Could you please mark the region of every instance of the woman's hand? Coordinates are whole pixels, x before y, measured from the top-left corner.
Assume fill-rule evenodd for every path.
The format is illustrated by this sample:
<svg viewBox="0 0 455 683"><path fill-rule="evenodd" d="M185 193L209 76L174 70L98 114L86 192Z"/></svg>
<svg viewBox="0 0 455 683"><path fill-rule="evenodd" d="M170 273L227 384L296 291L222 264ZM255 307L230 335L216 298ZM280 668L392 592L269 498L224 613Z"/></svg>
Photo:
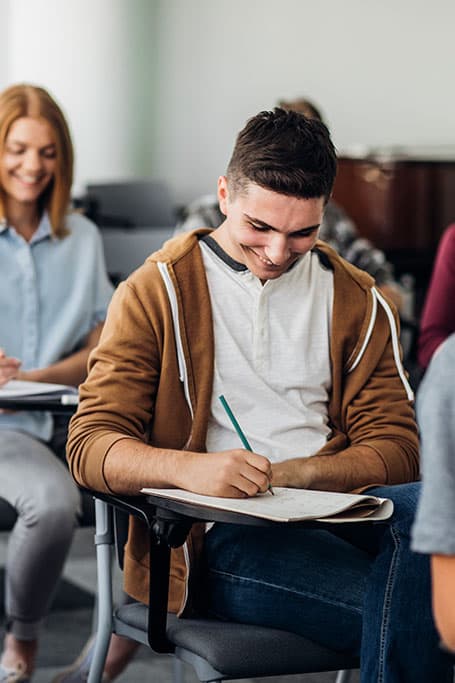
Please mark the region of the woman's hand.
<svg viewBox="0 0 455 683"><path fill-rule="evenodd" d="M7 357L4 351L0 347L0 386L2 386L8 382L8 381L17 377L21 366L21 361L15 358L11 357Z"/></svg>

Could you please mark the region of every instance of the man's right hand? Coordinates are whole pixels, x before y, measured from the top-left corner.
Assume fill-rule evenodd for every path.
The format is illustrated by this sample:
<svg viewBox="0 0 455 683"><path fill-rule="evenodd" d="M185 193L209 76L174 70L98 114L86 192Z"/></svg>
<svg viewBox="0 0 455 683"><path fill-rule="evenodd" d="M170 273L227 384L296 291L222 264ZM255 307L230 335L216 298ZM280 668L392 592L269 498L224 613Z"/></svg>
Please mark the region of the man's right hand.
<svg viewBox="0 0 455 683"><path fill-rule="evenodd" d="M272 472L270 461L265 457L244 449L238 449L211 453L188 453L184 455L181 471L176 474L175 486L197 493L220 497L243 498L253 496L261 492L266 492L271 482Z"/></svg>
<svg viewBox="0 0 455 683"><path fill-rule="evenodd" d="M18 374L22 362L15 358L11 357L7 357L3 349L0 349L0 386L2 386L10 380L15 378Z"/></svg>
<svg viewBox="0 0 455 683"><path fill-rule="evenodd" d="M111 491L127 495L136 495L143 487L162 488L180 488L200 494L220 497L245 498L267 491L272 480L272 465L266 457L244 449L236 449L210 453L159 448L148 445L135 438L127 438L119 440L111 446L104 460L104 478Z"/></svg>

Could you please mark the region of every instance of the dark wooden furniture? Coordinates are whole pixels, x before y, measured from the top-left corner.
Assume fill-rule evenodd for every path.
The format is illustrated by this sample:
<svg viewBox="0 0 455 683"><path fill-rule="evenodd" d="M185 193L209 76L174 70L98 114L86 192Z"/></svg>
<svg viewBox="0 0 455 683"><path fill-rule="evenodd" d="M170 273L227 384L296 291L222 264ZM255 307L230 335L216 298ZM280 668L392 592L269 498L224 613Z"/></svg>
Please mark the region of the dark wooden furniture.
<svg viewBox="0 0 455 683"><path fill-rule="evenodd" d="M418 313L428 283L436 249L441 236L447 225L455 220L455 146L436 148L379 148L361 155L340 154L334 192L334 198L346 211L356 224L361 235L386 252L388 259L394 264L397 275L409 272L415 277Z"/></svg>

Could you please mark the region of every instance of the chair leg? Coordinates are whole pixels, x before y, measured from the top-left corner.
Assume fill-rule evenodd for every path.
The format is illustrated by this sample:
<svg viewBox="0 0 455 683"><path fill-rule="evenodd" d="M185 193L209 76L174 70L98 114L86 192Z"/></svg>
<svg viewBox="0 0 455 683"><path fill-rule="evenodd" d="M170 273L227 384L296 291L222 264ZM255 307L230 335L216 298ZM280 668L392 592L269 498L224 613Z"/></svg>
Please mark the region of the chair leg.
<svg viewBox="0 0 455 683"><path fill-rule="evenodd" d="M349 670L339 670L337 676L335 680L335 683L349 683L349 682L351 675L351 671Z"/></svg>
<svg viewBox="0 0 455 683"><path fill-rule="evenodd" d="M184 670L182 661L175 657L172 657L172 679L173 683L184 683Z"/></svg>
<svg viewBox="0 0 455 683"><path fill-rule="evenodd" d="M114 540L112 518L112 509L104 502L97 499L95 503L96 517L96 527L95 540L97 560L98 616L96 637L92 661L89 672L88 683L101 683L103 671L112 632L113 601L112 594L112 564L111 557Z"/></svg>

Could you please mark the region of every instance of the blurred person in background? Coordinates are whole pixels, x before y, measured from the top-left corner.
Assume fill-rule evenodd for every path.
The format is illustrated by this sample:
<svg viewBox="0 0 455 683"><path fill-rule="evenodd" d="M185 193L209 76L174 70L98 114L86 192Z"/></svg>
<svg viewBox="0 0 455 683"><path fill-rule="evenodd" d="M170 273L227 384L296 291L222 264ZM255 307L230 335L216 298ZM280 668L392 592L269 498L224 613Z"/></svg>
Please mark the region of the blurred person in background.
<svg viewBox="0 0 455 683"><path fill-rule="evenodd" d="M432 358L417 394L417 414L421 438L422 490L413 531L413 551L431 555L433 608L436 624L446 647L455 653L455 333L439 345Z"/></svg>
<svg viewBox="0 0 455 683"><path fill-rule="evenodd" d="M79 214L68 212L73 174L73 149L68 125L60 108L45 89L31 85L21 84L9 87L0 94L0 269L2 285L0 289L0 387L12 379L59 383L76 386L84 380L89 353L98 342L112 289L106 273L101 239L95 225ZM0 683L27 683L34 671L40 628L51 603L73 536L80 504L80 494L63 461L67 426L66 419L41 412L0 413L0 496L16 509L17 520L9 538L6 568L5 610L7 630L0 662Z"/></svg>
<svg viewBox="0 0 455 683"><path fill-rule="evenodd" d="M451 334L455 333L455 308L453 301L455 290L455 224L448 226L440 241L434 266L422 313L420 324L420 332L418 340L418 360L421 368L426 370L435 351Z"/></svg>

